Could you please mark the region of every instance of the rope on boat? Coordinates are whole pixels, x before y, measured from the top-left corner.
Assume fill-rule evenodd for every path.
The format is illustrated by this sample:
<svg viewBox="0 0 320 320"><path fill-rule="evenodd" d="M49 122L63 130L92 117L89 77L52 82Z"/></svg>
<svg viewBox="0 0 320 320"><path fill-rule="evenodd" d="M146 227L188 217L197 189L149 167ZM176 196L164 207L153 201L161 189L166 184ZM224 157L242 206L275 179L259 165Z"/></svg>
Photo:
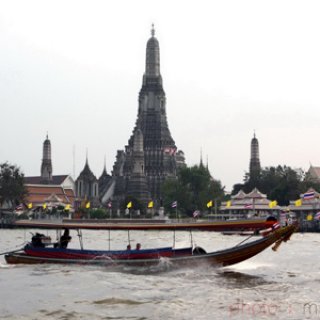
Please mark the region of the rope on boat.
<svg viewBox="0 0 320 320"><path fill-rule="evenodd" d="M3 255L16 252L23 250L24 246L28 243L28 241L24 241L24 242L15 246L14 246L12 250L0 253L0 255ZM19 249L14 249L17 248L18 248L19 246Z"/></svg>
<svg viewBox="0 0 320 320"><path fill-rule="evenodd" d="M236 247L240 245L251 238L252 237L256 235L257 234L253 234L251 235L240 242L236 245Z"/></svg>
<svg viewBox="0 0 320 320"><path fill-rule="evenodd" d="M271 230L266 234L261 233L261 231L265 230L263 229L259 229L255 230L255 232L251 235L236 245L236 247L240 245L251 238L252 237L258 235L260 235L265 236L270 234L268 233L271 233L275 231L276 229L274 228L275 224L273 226L272 224Z"/></svg>

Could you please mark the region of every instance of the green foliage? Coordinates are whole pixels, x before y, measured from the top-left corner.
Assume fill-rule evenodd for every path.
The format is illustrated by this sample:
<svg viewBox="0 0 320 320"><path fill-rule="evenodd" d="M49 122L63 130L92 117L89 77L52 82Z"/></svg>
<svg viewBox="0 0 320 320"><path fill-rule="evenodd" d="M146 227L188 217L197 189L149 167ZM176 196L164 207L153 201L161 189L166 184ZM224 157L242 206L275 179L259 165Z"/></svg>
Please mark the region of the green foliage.
<svg viewBox="0 0 320 320"><path fill-rule="evenodd" d="M104 209L91 209L89 210L90 218L93 219L106 219L107 217L107 211Z"/></svg>
<svg viewBox="0 0 320 320"><path fill-rule="evenodd" d="M182 168L179 170L177 179L166 180L162 186L162 190L164 205L174 218L176 209L170 207L173 201L178 201L178 208L180 216L184 214L191 216L195 210L205 210L207 209L206 205L209 200L215 200L219 199L222 200L224 196L224 189L221 185L221 182L213 179L210 174L207 168L202 165Z"/></svg>
<svg viewBox="0 0 320 320"><path fill-rule="evenodd" d="M312 187L316 190L320 190L320 184L313 181L300 169L295 170L288 166L280 166L274 167L267 167L262 169L259 179L253 183L253 182L246 178L244 184L236 184L233 188L232 194L236 194L241 189L248 194L255 186L263 193L267 194L268 198L272 200L277 200L278 204L283 206L288 205L290 200L294 200L299 198L300 194L306 192L308 188Z"/></svg>
<svg viewBox="0 0 320 320"><path fill-rule="evenodd" d="M0 164L0 206L5 202L10 203L12 207L18 204L23 202L27 194L26 188L24 184L24 175L17 166L11 165L7 163L2 163L4 164Z"/></svg>

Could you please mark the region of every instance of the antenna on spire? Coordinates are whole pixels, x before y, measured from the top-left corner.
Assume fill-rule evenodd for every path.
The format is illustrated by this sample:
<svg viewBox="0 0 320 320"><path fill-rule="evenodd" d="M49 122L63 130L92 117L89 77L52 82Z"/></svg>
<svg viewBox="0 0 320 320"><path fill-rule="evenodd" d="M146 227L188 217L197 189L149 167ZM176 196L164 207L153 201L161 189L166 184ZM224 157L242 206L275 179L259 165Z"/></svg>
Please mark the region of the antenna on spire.
<svg viewBox="0 0 320 320"><path fill-rule="evenodd" d="M104 155L104 172L107 172L106 167L106 155Z"/></svg>
<svg viewBox="0 0 320 320"><path fill-rule="evenodd" d="M48 130L47 132L46 138L48 141Z"/></svg>
<svg viewBox="0 0 320 320"><path fill-rule="evenodd" d="M254 128L254 138L256 138L256 133Z"/></svg>
<svg viewBox="0 0 320 320"><path fill-rule="evenodd" d="M88 148L86 148L86 164L88 164Z"/></svg>
<svg viewBox="0 0 320 320"><path fill-rule="evenodd" d="M75 173L75 155L76 149L75 151L76 148L74 144L73 146L73 176L74 180L76 180Z"/></svg>
<svg viewBox="0 0 320 320"><path fill-rule="evenodd" d="M154 23L152 23L151 34L152 38L153 37L155 36L155 32Z"/></svg>
<svg viewBox="0 0 320 320"><path fill-rule="evenodd" d="M202 153L202 146L200 149L200 166L203 166L203 162Z"/></svg>

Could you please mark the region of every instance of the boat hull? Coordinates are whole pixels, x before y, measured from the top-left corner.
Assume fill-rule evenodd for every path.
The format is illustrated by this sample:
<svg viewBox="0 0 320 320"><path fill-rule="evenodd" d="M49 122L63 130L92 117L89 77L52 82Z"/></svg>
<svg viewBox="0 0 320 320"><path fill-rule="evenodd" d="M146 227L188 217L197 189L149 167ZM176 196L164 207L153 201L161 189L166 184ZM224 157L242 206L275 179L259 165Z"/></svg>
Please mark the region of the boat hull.
<svg viewBox="0 0 320 320"><path fill-rule="evenodd" d="M173 247L167 247L150 249L130 250L115 250L111 251L97 250L66 249L44 247L35 247L31 245L27 245L24 249L25 255L41 258L51 258L55 259L76 260L107 259L117 260L150 259L156 259L161 257L184 256L192 254L192 249L191 247L176 249L171 248Z"/></svg>

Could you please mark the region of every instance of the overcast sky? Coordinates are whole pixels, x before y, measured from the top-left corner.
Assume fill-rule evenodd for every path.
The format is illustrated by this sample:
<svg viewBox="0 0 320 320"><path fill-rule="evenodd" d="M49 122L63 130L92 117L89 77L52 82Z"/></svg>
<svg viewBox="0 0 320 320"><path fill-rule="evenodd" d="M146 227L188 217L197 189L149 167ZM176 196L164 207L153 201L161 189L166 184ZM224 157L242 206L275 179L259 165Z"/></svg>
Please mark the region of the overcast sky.
<svg viewBox="0 0 320 320"><path fill-rule="evenodd" d="M43 142L48 132L52 144L53 174L73 174L75 168L76 177L84 167L87 148L90 168L97 177L101 175L106 155L107 172L111 172L117 150L124 148L133 130L137 115L138 97L144 71L146 43L150 36L151 23L155 23L156 35L160 45L161 72L167 99L167 112L169 128L178 148L184 151L188 166L199 163L201 148L213 177L220 180L230 191L234 183L240 183L249 167L251 138L255 129L260 146L261 166L285 165L306 170L311 165L320 165L319 152L320 110L320 1L257 1L186 1L172 0L120 1L30 1L0 0L0 106L1 114L0 137L0 162L6 161L18 165L27 176L40 175Z"/></svg>

